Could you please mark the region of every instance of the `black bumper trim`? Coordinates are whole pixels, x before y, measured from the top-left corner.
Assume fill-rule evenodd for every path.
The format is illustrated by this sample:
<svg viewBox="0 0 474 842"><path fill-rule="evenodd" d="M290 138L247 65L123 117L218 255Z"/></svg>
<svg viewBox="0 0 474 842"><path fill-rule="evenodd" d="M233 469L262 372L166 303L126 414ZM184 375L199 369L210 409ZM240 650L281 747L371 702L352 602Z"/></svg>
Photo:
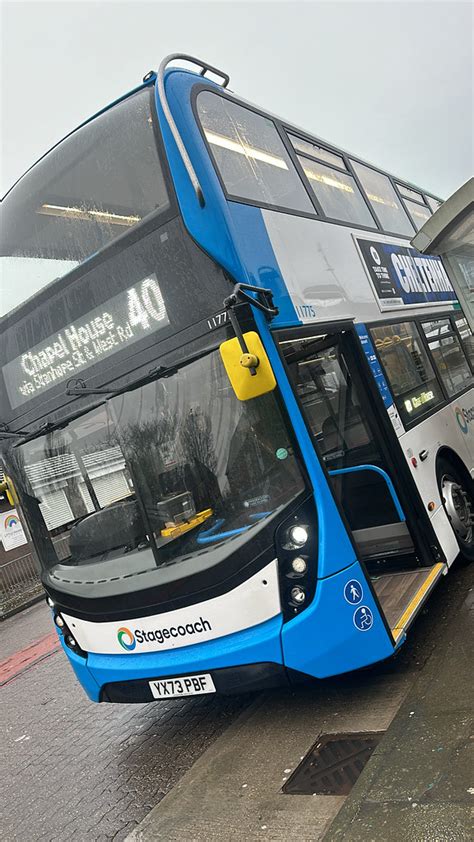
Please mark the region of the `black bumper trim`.
<svg viewBox="0 0 474 842"><path fill-rule="evenodd" d="M208 671L211 675L218 693L225 695L240 694L289 685L292 681L288 671L283 665L270 662L231 667ZM172 675L160 676L105 684L101 689L100 702L127 703L140 703L156 701L152 695L149 685L149 681L154 680L181 677L184 673ZM207 670L201 670L193 675L201 675Z"/></svg>

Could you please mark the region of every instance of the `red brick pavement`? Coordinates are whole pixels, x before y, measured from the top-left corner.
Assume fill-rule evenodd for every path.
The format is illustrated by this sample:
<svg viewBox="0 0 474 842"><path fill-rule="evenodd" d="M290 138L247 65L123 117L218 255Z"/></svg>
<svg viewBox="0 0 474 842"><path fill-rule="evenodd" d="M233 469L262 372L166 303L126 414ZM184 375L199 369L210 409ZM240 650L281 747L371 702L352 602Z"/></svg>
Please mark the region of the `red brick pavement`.
<svg viewBox="0 0 474 842"><path fill-rule="evenodd" d="M11 681L16 677L32 667L52 654L60 648L60 643L56 632L52 632L17 652L0 662L0 687Z"/></svg>
<svg viewBox="0 0 474 842"><path fill-rule="evenodd" d="M6 660L21 670L1 688L0 742L2 757L0 768L0 789L2 793L2 813L0 839L19 842L120 842L175 784L200 755L248 703L249 697L207 696L134 705L93 704L89 701L74 675L65 655L61 652L48 656L45 650L40 661L25 656L39 651L38 642ZM24 618L13 618L19 641Z"/></svg>

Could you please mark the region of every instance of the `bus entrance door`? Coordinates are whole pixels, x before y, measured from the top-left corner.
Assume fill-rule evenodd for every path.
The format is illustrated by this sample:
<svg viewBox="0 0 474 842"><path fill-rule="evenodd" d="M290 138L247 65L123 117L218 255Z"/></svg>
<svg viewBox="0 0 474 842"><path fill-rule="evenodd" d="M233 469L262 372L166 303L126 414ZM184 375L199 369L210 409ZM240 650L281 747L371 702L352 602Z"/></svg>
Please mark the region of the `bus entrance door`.
<svg viewBox="0 0 474 842"><path fill-rule="evenodd" d="M352 337L348 332L333 334L284 343L283 348L296 390L305 411L315 447L325 464L332 481L334 492L344 512L361 558L367 562L404 557L405 561L413 558L414 546L380 444L380 434L369 413L370 397L357 373L352 346Z"/></svg>

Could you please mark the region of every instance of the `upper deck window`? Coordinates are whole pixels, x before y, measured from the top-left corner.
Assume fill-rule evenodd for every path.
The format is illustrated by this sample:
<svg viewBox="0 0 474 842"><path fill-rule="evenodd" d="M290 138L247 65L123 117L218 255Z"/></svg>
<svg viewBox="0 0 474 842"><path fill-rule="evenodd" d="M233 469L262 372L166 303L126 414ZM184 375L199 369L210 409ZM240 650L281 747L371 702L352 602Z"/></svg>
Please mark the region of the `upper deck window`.
<svg viewBox="0 0 474 842"><path fill-rule="evenodd" d="M421 205L416 202L406 199L405 200L405 204L413 223L418 231L432 215L432 213L426 205Z"/></svg>
<svg viewBox="0 0 474 842"><path fill-rule="evenodd" d="M347 169L342 156L336 154L315 143L299 138L293 135L288 135L289 139L296 151L315 158L345 170Z"/></svg>
<svg viewBox="0 0 474 842"><path fill-rule="evenodd" d="M413 228L404 209L403 209L389 178L381 173L367 166L357 162L351 161L353 167L357 175L377 217L383 229L387 232L411 237L413 233Z"/></svg>
<svg viewBox="0 0 474 842"><path fill-rule="evenodd" d="M3 202L2 239L2 278L3 290L1 315L17 306L50 282L61 277L152 212L165 209L169 202L157 150L151 115L152 89L144 89L121 102L78 129L53 149L32 168L7 195Z"/></svg>
<svg viewBox="0 0 474 842"><path fill-rule="evenodd" d="M424 200L422 194L416 191L401 184L397 183L397 187L399 191L403 198L408 199L424 204Z"/></svg>
<svg viewBox="0 0 474 842"><path fill-rule="evenodd" d="M330 218L357 225L375 228L375 223L362 195L354 179L350 174L331 167L302 155L298 155L299 160L314 192L326 216Z"/></svg>
<svg viewBox="0 0 474 842"><path fill-rule="evenodd" d="M211 148L215 163L227 191L230 196L250 201L258 205L267 205L314 214L314 209L272 120L252 111L210 91L201 91L197 98L197 110L206 139Z"/></svg>
<svg viewBox="0 0 474 842"><path fill-rule="evenodd" d="M403 197L405 206L413 223L418 231L432 215L432 212L425 202L423 195L419 192L405 186L397 183L397 187L400 194Z"/></svg>

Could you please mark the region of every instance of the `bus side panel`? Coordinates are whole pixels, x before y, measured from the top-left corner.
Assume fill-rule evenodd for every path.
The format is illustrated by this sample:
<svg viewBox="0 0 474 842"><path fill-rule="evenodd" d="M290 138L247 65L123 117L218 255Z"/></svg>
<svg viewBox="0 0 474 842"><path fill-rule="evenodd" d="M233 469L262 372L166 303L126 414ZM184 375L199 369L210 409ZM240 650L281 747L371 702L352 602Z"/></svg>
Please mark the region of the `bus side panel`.
<svg viewBox="0 0 474 842"><path fill-rule="evenodd" d="M70 660L77 677L89 697L94 701L100 701L100 691L104 684L115 682L124 682L136 679L150 679L171 676L180 676L249 664L266 663L282 664L281 636L282 616L277 616L257 626L213 640L174 650L138 654L110 655L89 654L86 660L77 656L67 646L63 647Z"/></svg>
<svg viewBox="0 0 474 842"><path fill-rule="evenodd" d="M363 233L347 226L331 224L320 220L300 217L263 208L262 213L268 236L284 278L290 297L301 320L306 324L324 321L354 319L358 321L374 321L382 317L352 237L352 233Z"/></svg>
<svg viewBox="0 0 474 842"><path fill-rule="evenodd" d="M234 240L234 233L231 229L227 208L217 176L211 164L205 144L194 117L191 104L191 90L196 83L196 75L177 69L167 71L165 78L165 88L169 106L180 134L201 184L205 199L205 206L201 207L195 193L163 111L157 86L155 86L155 98L159 122L168 163L184 223L190 234L203 249L225 269L235 275L236 267L240 276L241 268L238 264ZM210 81L209 86L220 90L220 86Z"/></svg>
<svg viewBox="0 0 474 842"><path fill-rule="evenodd" d="M323 580L318 580L314 599L310 606L297 617L285 624L282 631L283 654L285 666L319 678L324 678L363 667L391 656L394 651L394 644L387 630L360 565L357 561L351 567ZM351 586L355 588L356 597L352 596Z"/></svg>

